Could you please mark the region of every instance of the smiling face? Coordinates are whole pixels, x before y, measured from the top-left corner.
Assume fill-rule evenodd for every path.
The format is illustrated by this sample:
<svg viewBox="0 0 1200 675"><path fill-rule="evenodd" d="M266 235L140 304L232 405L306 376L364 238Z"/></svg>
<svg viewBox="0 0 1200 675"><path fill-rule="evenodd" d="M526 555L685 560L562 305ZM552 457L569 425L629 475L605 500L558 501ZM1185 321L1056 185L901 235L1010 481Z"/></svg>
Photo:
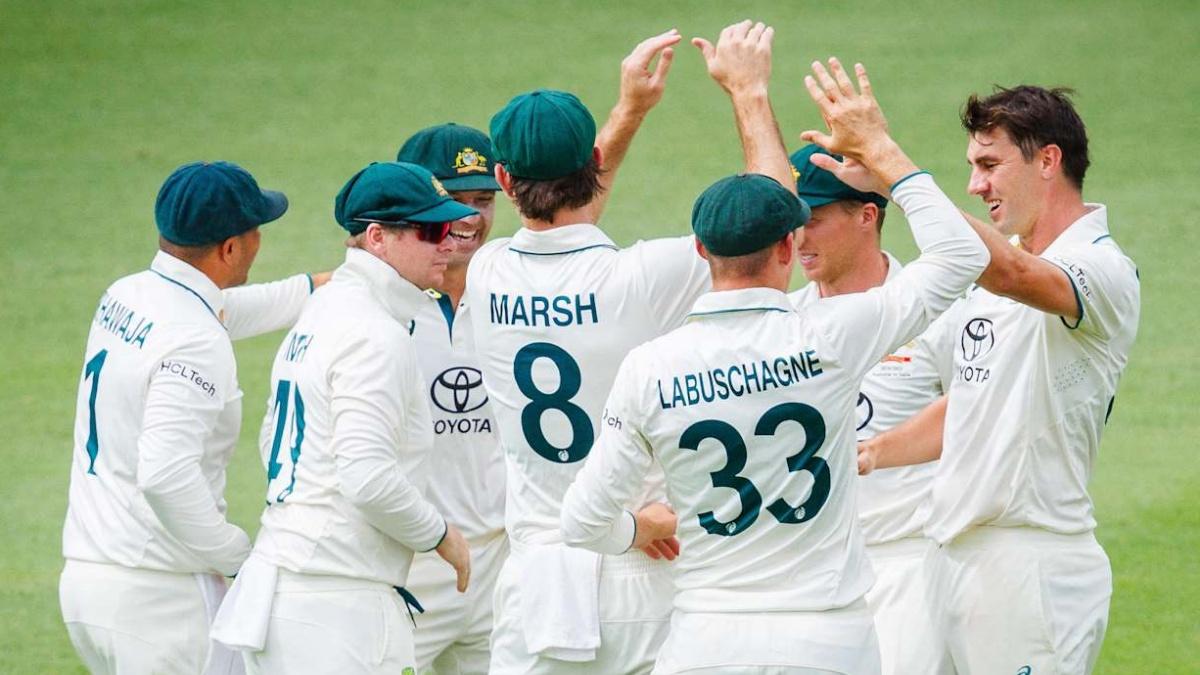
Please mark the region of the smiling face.
<svg viewBox="0 0 1200 675"><path fill-rule="evenodd" d="M966 156L971 169L968 193L981 197L988 209L989 218L1001 233L1007 236L1028 236L1042 209L1045 181L1041 164L1041 149L1028 161L1007 133L999 127L971 134Z"/></svg>
<svg viewBox="0 0 1200 675"><path fill-rule="evenodd" d="M864 250L878 251L878 233L872 220L863 218L866 205L853 202L835 202L813 208L811 218L802 229L804 236L799 245L799 261L808 280L819 283L835 283L853 270Z"/></svg>
<svg viewBox="0 0 1200 675"><path fill-rule="evenodd" d="M402 277L421 289L438 288L442 286L454 245L448 235L441 243L435 244L422 240L415 229L385 227L373 222L364 233L364 248L391 266Z"/></svg>
<svg viewBox="0 0 1200 675"><path fill-rule="evenodd" d="M449 264L453 266L466 266L474 254L487 239L493 223L496 192L487 190L450 191L451 197L461 203L477 210L480 214L453 223L448 240L453 243Z"/></svg>

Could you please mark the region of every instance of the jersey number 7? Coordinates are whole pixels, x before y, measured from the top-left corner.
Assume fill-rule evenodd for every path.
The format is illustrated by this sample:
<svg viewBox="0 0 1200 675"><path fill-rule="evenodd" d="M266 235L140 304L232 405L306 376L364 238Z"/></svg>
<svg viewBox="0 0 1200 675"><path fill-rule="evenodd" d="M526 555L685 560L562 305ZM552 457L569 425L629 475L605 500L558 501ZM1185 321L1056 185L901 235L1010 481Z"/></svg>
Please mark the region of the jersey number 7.
<svg viewBox="0 0 1200 675"><path fill-rule="evenodd" d="M799 452L787 458L788 472L807 471L812 474L814 481L809 497L800 505L794 507L781 497L769 504L766 509L782 524L797 524L806 522L816 516L828 498L831 483L828 465L825 460L815 454L823 445L826 435L826 425L819 411L806 404L791 402L773 406L759 420L755 428L755 436L773 436L784 421L798 422L805 431L806 442ZM761 493L749 479L738 474L745 466L747 455L746 442L736 428L726 422L718 420L703 420L690 425L681 436L679 443L681 449L698 451L700 443L706 439L716 440L724 447L727 457L726 466L710 474L713 486L736 489L742 508L733 520L726 522L717 520L713 510L698 514L699 523L710 535L733 536L746 530L757 520L763 501Z"/></svg>

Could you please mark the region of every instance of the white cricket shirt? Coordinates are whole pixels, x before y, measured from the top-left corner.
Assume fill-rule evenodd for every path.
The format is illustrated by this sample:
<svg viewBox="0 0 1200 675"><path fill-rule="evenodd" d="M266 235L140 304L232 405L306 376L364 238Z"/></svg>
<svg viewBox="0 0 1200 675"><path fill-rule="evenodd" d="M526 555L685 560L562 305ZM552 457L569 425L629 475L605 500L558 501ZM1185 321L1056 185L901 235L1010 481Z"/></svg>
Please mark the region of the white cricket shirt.
<svg viewBox="0 0 1200 675"><path fill-rule="evenodd" d="M566 543L609 553L630 547L636 532L627 505L656 459L665 471L668 499L678 514L681 551L677 566L675 607L682 611L817 611L846 606L863 596L873 581L856 515L856 405L861 379L885 356L926 328L978 275L989 261L986 248L930 177L923 174L901 182L892 193L906 213L923 254L888 283L863 293L837 296L798 310L782 291L761 288L708 293L696 302L687 325L633 350L622 365L608 401L599 443L564 499L562 527Z"/></svg>
<svg viewBox="0 0 1200 675"><path fill-rule="evenodd" d="M526 545L560 543L559 520L562 497L591 448L602 424L603 405L621 360L631 348L679 325L696 298L709 287L708 266L697 254L692 237L650 240L620 250L596 225L578 224L537 232L522 228L512 238L490 241L474 255L468 271L466 298L471 310L476 349L497 423L507 468L506 525L511 538ZM649 489L633 501L649 498Z"/></svg>
<svg viewBox="0 0 1200 675"><path fill-rule="evenodd" d="M272 371L270 396L260 435L260 449L267 472L266 506L253 552L271 564L298 573L341 576L404 585L413 552L434 549L446 532L446 523L421 493L427 456L433 440L424 381L410 334L414 318L429 296L401 277L388 264L360 249L347 249L345 263L336 270L331 281L314 294L277 353Z"/></svg>
<svg viewBox="0 0 1200 675"><path fill-rule="evenodd" d="M949 385L951 361L947 331L941 327L947 318L943 314L925 332L886 355L864 376L858 396L856 410L857 440L862 441L894 427L917 413L945 393ZM877 470L868 475L859 477L858 508L860 524L867 544L872 545L922 535L928 508L928 496L937 462ZM810 283L788 296L797 307L806 307L821 300L818 283ZM886 281L894 279L903 267L898 260L885 250L888 266Z"/></svg>
<svg viewBox="0 0 1200 675"><path fill-rule="evenodd" d="M478 360L471 346L471 311L461 302L456 313L448 295L430 292L416 314L412 336L426 386L425 391L432 415L433 449L428 462L429 486L426 493L429 500L448 522L456 526L467 539L475 542L489 540L504 529L504 465L495 424Z"/></svg>
<svg viewBox="0 0 1200 675"><path fill-rule="evenodd" d="M1137 268L1110 237L1105 206L1089 203L1090 211L1066 229L1040 256L1060 267L1073 283L1082 318L1076 323L974 287L953 315L953 371L940 466L933 487L927 536L945 544L976 525L1035 527L1066 534L1089 532L1095 527L1092 502L1087 490L1107 415L1136 334L1141 300Z"/></svg>
<svg viewBox="0 0 1200 675"><path fill-rule="evenodd" d="M69 499L63 537L65 558L166 571L235 573L250 550L248 535L225 519L225 470L239 434L242 399L228 325L238 338L281 328L294 322L312 287L307 275L298 275L283 281L221 292L206 275L179 259L159 251L148 270L118 280L103 294L92 320L77 399Z"/></svg>

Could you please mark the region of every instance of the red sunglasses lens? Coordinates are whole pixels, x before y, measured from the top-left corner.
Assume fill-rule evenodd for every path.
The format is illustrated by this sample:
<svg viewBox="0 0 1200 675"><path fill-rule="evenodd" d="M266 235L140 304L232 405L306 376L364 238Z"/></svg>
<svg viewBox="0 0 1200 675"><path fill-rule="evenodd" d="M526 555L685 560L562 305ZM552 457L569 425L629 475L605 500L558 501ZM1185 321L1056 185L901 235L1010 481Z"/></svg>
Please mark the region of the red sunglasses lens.
<svg viewBox="0 0 1200 675"><path fill-rule="evenodd" d="M445 240L451 229L452 222L444 222L440 223L422 223L418 230L418 235L421 240L434 244L439 244Z"/></svg>

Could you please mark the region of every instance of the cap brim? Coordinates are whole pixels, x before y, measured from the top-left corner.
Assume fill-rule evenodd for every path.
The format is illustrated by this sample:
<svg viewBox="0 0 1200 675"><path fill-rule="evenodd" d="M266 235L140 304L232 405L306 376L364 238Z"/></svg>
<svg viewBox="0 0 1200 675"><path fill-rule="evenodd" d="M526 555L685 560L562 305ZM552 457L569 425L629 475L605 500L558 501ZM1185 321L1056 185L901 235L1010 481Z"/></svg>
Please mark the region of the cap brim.
<svg viewBox="0 0 1200 675"><path fill-rule="evenodd" d="M826 196L807 196L801 193L799 197L810 209L820 207L840 200L837 198Z"/></svg>
<svg viewBox="0 0 1200 675"><path fill-rule="evenodd" d="M421 223L432 223L453 221L477 215L478 211L474 209L449 198L444 198L442 201L430 208L418 213L407 216L404 220Z"/></svg>
<svg viewBox="0 0 1200 675"><path fill-rule="evenodd" d="M261 224L265 224L278 219L287 211L289 204L288 200L285 194L281 192L269 190L261 190L264 201L265 210Z"/></svg>
<svg viewBox="0 0 1200 675"><path fill-rule="evenodd" d="M476 175L460 176L439 179L446 190L453 191L483 190L490 191L499 191L500 187L492 174L477 174Z"/></svg>

